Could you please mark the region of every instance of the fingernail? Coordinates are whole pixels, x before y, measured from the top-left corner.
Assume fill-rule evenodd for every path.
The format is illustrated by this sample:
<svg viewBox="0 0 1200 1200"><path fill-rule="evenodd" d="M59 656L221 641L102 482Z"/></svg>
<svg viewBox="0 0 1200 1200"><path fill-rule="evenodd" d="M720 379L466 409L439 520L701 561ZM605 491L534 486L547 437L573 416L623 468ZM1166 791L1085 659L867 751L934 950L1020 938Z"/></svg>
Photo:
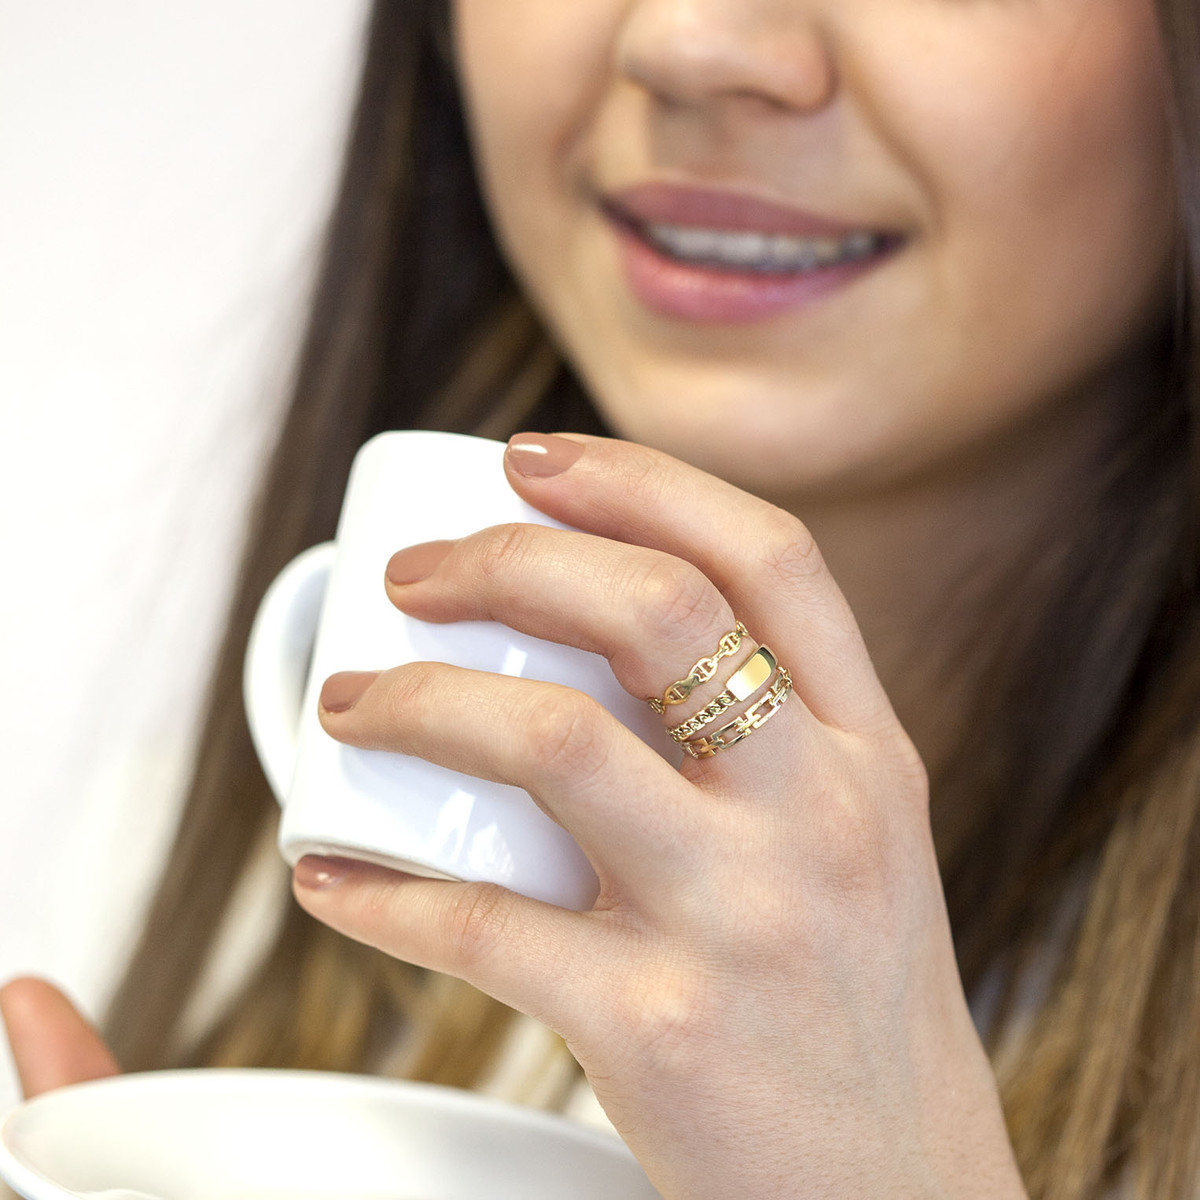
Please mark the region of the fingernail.
<svg viewBox="0 0 1200 1200"><path fill-rule="evenodd" d="M508 442L506 457L513 469L524 476L534 478L547 478L560 474L577 461L585 447L581 444L563 437L533 433L522 433L513 436Z"/></svg>
<svg viewBox="0 0 1200 1200"><path fill-rule="evenodd" d="M341 713L351 709L378 676L378 672L342 672L331 676L325 681L320 694L320 707L330 713Z"/></svg>
<svg viewBox="0 0 1200 1200"><path fill-rule="evenodd" d="M308 855L301 858L295 866L293 875L296 885L307 890L319 890L329 888L341 883L348 873L352 871L356 864L349 860L315 855Z"/></svg>
<svg viewBox="0 0 1200 1200"><path fill-rule="evenodd" d="M394 585L404 585L418 582L428 577L447 556L455 544L454 540L441 540L416 545L397 552L389 561L386 570L387 580Z"/></svg>

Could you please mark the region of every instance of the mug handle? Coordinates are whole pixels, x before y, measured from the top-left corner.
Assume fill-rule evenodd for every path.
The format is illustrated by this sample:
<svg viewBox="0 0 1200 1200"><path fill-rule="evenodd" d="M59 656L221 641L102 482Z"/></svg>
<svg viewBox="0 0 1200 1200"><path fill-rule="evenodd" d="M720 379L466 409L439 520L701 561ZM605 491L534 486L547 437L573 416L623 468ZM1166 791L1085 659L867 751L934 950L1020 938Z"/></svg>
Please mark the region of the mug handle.
<svg viewBox="0 0 1200 1200"><path fill-rule="evenodd" d="M281 804L285 802L296 764L299 724L311 656L325 596L336 553L336 544L328 541L308 549L291 561L268 587L256 615L248 641L243 673L243 697L252 740L271 788Z"/></svg>

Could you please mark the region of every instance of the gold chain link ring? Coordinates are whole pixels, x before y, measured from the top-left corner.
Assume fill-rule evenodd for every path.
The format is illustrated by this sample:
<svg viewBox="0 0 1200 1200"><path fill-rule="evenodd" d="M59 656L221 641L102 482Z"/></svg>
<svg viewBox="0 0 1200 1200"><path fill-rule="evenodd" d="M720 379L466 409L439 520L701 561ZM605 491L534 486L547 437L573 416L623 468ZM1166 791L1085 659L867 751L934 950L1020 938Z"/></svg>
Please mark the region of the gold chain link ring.
<svg viewBox="0 0 1200 1200"><path fill-rule="evenodd" d="M667 706L683 703L695 688L711 679L716 670L719 660L735 652L743 638L750 635L740 620L734 630L722 635L716 654L700 660L693 666L686 677L671 684L665 691L662 699L650 698L646 701L653 710L661 715Z"/></svg>
<svg viewBox="0 0 1200 1200"><path fill-rule="evenodd" d="M792 690L791 676L785 668L780 667L770 692L733 721L714 732L710 737L693 738L682 743L683 748L694 758L709 757L735 744L766 723L783 706Z"/></svg>
<svg viewBox="0 0 1200 1200"><path fill-rule="evenodd" d="M777 660L769 647L762 646L732 675L726 681L722 693L691 718L667 732L676 741L681 743L704 727L734 704L749 699L768 683L777 668Z"/></svg>

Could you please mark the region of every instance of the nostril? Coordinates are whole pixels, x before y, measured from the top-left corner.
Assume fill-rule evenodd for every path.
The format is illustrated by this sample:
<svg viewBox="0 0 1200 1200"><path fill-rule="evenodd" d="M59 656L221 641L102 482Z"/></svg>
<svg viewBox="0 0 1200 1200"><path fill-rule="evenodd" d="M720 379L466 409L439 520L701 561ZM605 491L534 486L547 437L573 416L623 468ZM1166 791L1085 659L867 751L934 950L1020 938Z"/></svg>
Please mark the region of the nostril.
<svg viewBox="0 0 1200 1200"><path fill-rule="evenodd" d="M731 100L757 102L773 109L807 112L825 108L836 92L837 72L832 48L824 32L808 17L794 13L784 16L742 0L648 1L633 6L617 43L617 68L621 73L668 105L697 107Z"/></svg>

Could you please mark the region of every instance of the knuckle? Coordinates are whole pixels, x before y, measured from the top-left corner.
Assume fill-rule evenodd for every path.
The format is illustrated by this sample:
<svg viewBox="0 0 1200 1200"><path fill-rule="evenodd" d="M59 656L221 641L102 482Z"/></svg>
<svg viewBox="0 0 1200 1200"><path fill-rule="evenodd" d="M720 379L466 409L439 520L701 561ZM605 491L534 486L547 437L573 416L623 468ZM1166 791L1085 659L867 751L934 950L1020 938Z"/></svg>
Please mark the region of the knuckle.
<svg viewBox="0 0 1200 1200"><path fill-rule="evenodd" d="M598 704L589 697L565 686L541 695L531 704L525 719L528 759L543 776L568 779L577 784L586 782L602 770L608 756L608 739Z"/></svg>
<svg viewBox="0 0 1200 1200"><path fill-rule="evenodd" d="M520 523L508 523L489 528L480 535L474 547L474 565L481 577L490 582L500 580L511 574L513 567L528 553L529 537L528 528Z"/></svg>
<svg viewBox="0 0 1200 1200"><path fill-rule="evenodd" d="M639 626L650 636L660 640L682 640L690 643L705 636L722 621L725 605L709 579L698 568L680 560L656 556L644 569L633 590Z"/></svg>
<svg viewBox="0 0 1200 1200"><path fill-rule="evenodd" d="M488 883L474 883L463 886L448 913L449 934L458 965L468 970L484 962L496 952L502 943L510 912L510 897L500 885Z"/></svg>
<svg viewBox="0 0 1200 1200"><path fill-rule="evenodd" d="M395 716L407 716L428 702L435 687L436 664L424 662L412 662L396 668L390 672L389 684L386 690L386 702L391 714Z"/></svg>
<svg viewBox="0 0 1200 1200"><path fill-rule="evenodd" d="M658 1070L668 1070L677 1064L685 1065L694 1059L696 1052L711 1040L702 1009L693 997L681 989L660 989L652 1000L648 1000L639 1014L640 1051L654 1062Z"/></svg>
<svg viewBox="0 0 1200 1200"><path fill-rule="evenodd" d="M402 665L387 672L387 685L381 696L380 728L387 730L387 739L392 748L404 751L425 728L427 715L435 706L443 668L440 663L419 661Z"/></svg>
<svg viewBox="0 0 1200 1200"><path fill-rule="evenodd" d="M664 471L660 453L649 448L628 442L615 465L621 476L621 487L624 494L634 500L636 504L655 506L662 502L670 477L669 472Z"/></svg>
<svg viewBox="0 0 1200 1200"><path fill-rule="evenodd" d="M782 510L777 510L769 521L760 544L760 552L764 566L776 582L787 588L805 584L825 572L825 563L812 535L802 523Z"/></svg>
<svg viewBox="0 0 1200 1200"><path fill-rule="evenodd" d="M844 897L852 898L860 904L883 900L890 892L896 867L893 861L890 824L883 804L862 795L859 790L848 787L828 792L812 810L814 841L818 870L825 885Z"/></svg>
<svg viewBox="0 0 1200 1200"><path fill-rule="evenodd" d="M917 747L910 737L897 724L893 727L895 736L889 741L892 752L892 768L902 781L927 800L931 785L928 769Z"/></svg>
<svg viewBox="0 0 1200 1200"><path fill-rule="evenodd" d="M656 1072L672 1073L689 1068L699 1054L706 1054L719 1033L721 1004L713 989L710 974L700 962L692 961L686 953L664 953L654 971L643 976L636 987L624 989L613 1003L613 1021L624 1033L623 1041L629 1053L643 1068L650 1063Z"/></svg>

